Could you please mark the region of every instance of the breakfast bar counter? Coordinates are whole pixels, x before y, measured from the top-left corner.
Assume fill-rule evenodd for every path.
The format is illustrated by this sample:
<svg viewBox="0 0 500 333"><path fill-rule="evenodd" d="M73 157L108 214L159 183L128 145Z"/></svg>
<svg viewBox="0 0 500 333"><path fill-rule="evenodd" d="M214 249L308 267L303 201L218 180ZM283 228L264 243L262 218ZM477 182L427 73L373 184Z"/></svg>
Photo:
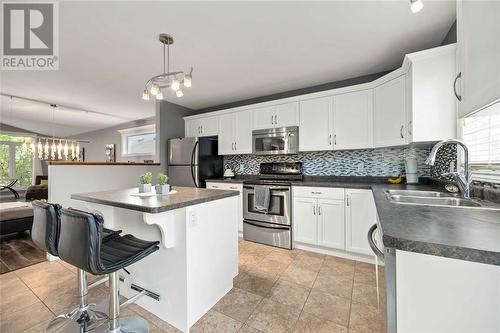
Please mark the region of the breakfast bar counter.
<svg viewBox="0 0 500 333"><path fill-rule="evenodd" d="M238 192L186 187L174 187L169 195L157 195L153 193L146 195L138 194L138 188L77 194L72 194L70 198L83 202L88 210L103 215L105 227L116 230L122 230L122 234L131 234L139 238L150 241L160 240L160 250L127 268L130 273L120 272L124 279L120 286L120 293L130 299L136 292L131 287L132 283L159 295L159 300L144 296L136 303L183 332L189 332L190 327L233 287L233 279L238 273Z"/></svg>

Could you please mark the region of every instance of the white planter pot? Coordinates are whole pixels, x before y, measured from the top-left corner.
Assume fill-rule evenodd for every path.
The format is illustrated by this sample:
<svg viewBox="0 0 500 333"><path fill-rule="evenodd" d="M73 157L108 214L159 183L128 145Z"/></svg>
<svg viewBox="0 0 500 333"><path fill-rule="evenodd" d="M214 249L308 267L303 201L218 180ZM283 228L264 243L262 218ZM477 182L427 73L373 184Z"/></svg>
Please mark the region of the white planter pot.
<svg viewBox="0 0 500 333"><path fill-rule="evenodd" d="M170 185L168 184L164 185L156 185L155 187L157 195L158 194L168 194L170 191Z"/></svg>
<svg viewBox="0 0 500 333"><path fill-rule="evenodd" d="M151 184L140 184L139 187L139 193L146 193L151 192Z"/></svg>

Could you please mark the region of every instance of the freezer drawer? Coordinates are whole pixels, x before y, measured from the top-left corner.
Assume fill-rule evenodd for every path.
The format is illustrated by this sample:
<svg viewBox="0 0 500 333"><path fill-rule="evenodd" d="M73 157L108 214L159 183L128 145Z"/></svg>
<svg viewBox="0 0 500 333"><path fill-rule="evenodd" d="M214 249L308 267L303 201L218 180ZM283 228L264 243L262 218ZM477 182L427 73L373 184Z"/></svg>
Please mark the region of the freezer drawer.
<svg viewBox="0 0 500 333"><path fill-rule="evenodd" d="M278 225L248 220L243 220L243 238L246 240L269 245L289 249L291 249L292 242L291 239L291 228L288 226Z"/></svg>

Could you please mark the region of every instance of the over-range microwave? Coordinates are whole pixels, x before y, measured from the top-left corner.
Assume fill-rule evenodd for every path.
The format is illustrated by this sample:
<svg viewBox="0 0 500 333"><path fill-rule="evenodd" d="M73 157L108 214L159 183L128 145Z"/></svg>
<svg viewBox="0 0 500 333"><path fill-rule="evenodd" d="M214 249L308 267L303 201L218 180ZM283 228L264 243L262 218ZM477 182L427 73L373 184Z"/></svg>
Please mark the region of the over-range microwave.
<svg viewBox="0 0 500 333"><path fill-rule="evenodd" d="M298 153L299 139L298 126L286 127L269 129L259 130L254 130L252 133L252 150L254 154L263 155L292 154Z"/></svg>

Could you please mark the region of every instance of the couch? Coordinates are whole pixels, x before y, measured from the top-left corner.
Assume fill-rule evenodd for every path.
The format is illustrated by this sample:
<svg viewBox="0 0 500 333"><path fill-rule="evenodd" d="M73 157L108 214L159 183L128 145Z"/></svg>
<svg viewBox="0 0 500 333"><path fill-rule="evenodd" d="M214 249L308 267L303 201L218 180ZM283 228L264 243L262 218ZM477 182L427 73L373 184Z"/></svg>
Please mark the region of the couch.
<svg viewBox="0 0 500 333"><path fill-rule="evenodd" d="M29 186L26 191L26 200L28 201L45 199L46 201L48 198L48 176L36 176L35 181L35 185Z"/></svg>

